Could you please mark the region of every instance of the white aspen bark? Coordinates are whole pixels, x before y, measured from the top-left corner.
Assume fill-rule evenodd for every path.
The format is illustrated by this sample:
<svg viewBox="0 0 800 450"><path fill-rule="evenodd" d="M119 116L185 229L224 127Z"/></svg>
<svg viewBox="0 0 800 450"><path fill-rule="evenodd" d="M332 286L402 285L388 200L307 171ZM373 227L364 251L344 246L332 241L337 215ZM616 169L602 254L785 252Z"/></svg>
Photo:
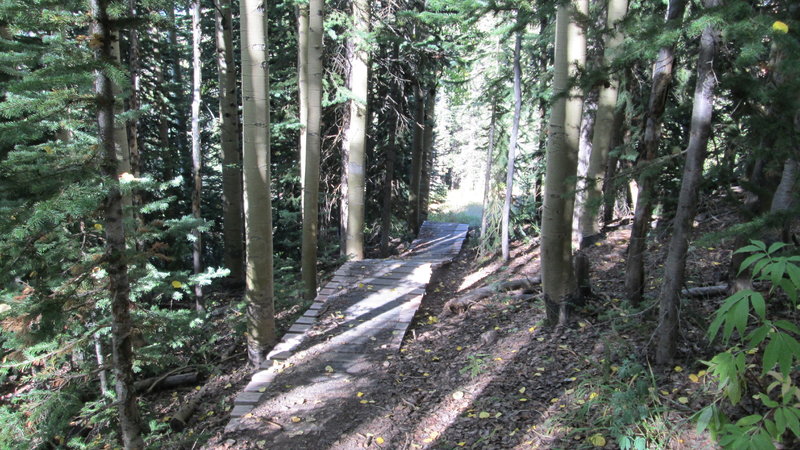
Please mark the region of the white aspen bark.
<svg viewBox="0 0 800 450"><path fill-rule="evenodd" d="M353 9L354 35L353 57L351 61L351 91L354 97L350 102L349 155L347 177L347 196L348 216L346 235L346 254L349 259L359 260L364 258L364 238L363 234L365 206L365 186L364 181L366 166L366 139L368 93L368 75L369 53L367 47L368 43L362 38L369 32L370 10L370 3L366 0L356 0L352 2Z"/></svg>
<svg viewBox="0 0 800 450"><path fill-rule="evenodd" d="M246 277L245 300L247 304L247 349L250 363L257 367L264 360L266 353L275 343L272 223L270 179L270 141L269 60L265 4L260 0L240 0L242 83L242 101L244 206L246 249Z"/></svg>
<svg viewBox="0 0 800 450"><path fill-rule="evenodd" d="M201 208L202 182L201 174L202 158L201 151L200 118L202 74L200 41L202 37L200 25L200 0L194 0L191 6L192 26L193 72L191 118L192 164L193 187L192 192L192 214L195 219L202 219ZM192 247L193 269L195 274L202 273L202 237L200 231L196 229L192 232L194 239ZM194 288L195 298L195 307L197 311L204 311L203 289L198 283Z"/></svg>
<svg viewBox="0 0 800 450"><path fill-rule="evenodd" d="M307 109L305 156L303 179L303 223L301 251L301 264L304 298L311 301L316 295L317 283L318 204L321 142L320 128L321 120L322 77L323 29L323 0L310 0L308 10L307 43L306 49Z"/></svg>
<svg viewBox="0 0 800 450"><path fill-rule="evenodd" d="M580 218L580 233L582 237L597 235L600 231L600 224L598 220L598 212L602 202L604 179L612 137L617 131L613 129L619 86L619 76L615 74L610 74L607 85L601 87L598 98L594 130L592 141L592 151L586 177L586 198L582 214ZM607 37L604 55L604 62L607 67L612 63L624 36L619 27L619 22L624 19L628 8L628 0L609 0L607 15L607 27L614 32Z"/></svg>
<svg viewBox="0 0 800 450"><path fill-rule="evenodd" d="M513 190L513 182L516 152L519 130L519 125L521 113L521 70L520 59L522 34L522 30L516 32L514 49L513 68L514 112L508 152L508 156L504 205L502 210L501 241L502 257L504 261L508 261L510 257L510 214ZM518 11L518 25L520 21Z"/></svg>

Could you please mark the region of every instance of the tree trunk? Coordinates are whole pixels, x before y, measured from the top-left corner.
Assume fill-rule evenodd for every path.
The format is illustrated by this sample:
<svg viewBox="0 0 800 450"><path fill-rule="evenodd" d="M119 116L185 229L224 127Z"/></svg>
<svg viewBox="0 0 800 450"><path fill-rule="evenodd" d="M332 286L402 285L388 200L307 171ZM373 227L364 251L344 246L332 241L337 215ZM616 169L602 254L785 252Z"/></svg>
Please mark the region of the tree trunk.
<svg viewBox="0 0 800 450"><path fill-rule="evenodd" d="M130 314L131 305L123 214L123 202L118 179L120 171L117 149L122 143L116 140L122 137L115 131L114 90L112 82L104 72L98 71L96 76L97 116L99 131L99 141L103 154L102 172L108 181L108 191L103 207L105 218L106 241L105 258L109 281L108 285L112 316L112 360L121 434L125 449L137 449L145 447L141 435L141 421L134 391L132 366L134 357L131 342L132 321ZM106 0L92 0L93 24L95 34L100 36L100 44L95 56L105 64L112 64L115 58L112 49L113 42Z"/></svg>
<svg viewBox="0 0 800 450"><path fill-rule="evenodd" d="M518 137L521 112L521 69L520 60L522 35L523 31L521 30L516 33L514 49L513 64L513 68L514 112L508 152L505 194L504 204L502 212L501 239L502 259L507 262L510 258L510 215L512 199L515 158ZM518 24L521 24L520 12L518 10L517 15Z"/></svg>
<svg viewBox="0 0 800 450"><path fill-rule="evenodd" d="M202 219L201 210L202 181L201 174L202 159L201 152L200 119L201 94L202 78L201 51L200 45L202 37L200 19L201 15L200 6L200 0L193 0L191 5L192 25L193 73L191 116L192 160L192 176L193 180L192 201L192 216L198 220ZM194 237L192 254L193 258L193 270L196 275L202 273L202 238L200 230L196 228L192 232ZM195 298L195 307L198 312L204 311L204 303L202 287L199 283L194 286Z"/></svg>
<svg viewBox="0 0 800 450"><path fill-rule="evenodd" d="M272 224L270 177L270 118L267 20L264 2L258 0L240 0L243 122L243 165L246 254L246 284L245 297L248 328L247 341L248 358L252 365L258 367L264 359L267 351L275 344Z"/></svg>
<svg viewBox="0 0 800 450"><path fill-rule="evenodd" d="M418 79L414 86L414 102L415 108L412 123L412 155L409 194L409 199L410 203L408 224L411 232L417 235L420 225L420 201L419 197L421 181L421 175L423 152L424 116L425 109L424 100L425 94Z"/></svg>
<svg viewBox="0 0 800 450"><path fill-rule="evenodd" d="M491 189L491 179L495 140L496 116L496 105L493 100L491 107L489 131L487 150L487 155L484 179L484 191L482 205L481 227L480 231L481 239L485 238L488 219L487 209L489 205L489 197Z"/></svg>
<svg viewBox="0 0 800 450"><path fill-rule="evenodd" d="M427 220L429 211L430 189L431 176L433 168L433 161L435 118L436 92L436 84L433 84L428 91L425 112L425 128L423 134L423 148L422 169L420 181L420 222Z"/></svg>
<svg viewBox="0 0 800 450"><path fill-rule="evenodd" d="M381 254L384 258L389 256L389 244L391 228L392 208L392 197L394 174L394 170L396 155L396 143L398 122L399 118L391 118L389 134L389 139L385 155L385 174L383 188L383 206L381 212Z"/></svg>
<svg viewBox="0 0 800 450"><path fill-rule="evenodd" d="M311 0L308 7L308 29L306 52L306 77L307 82L306 95L307 113L305 131L306 138L303 180L303 232L301 254L301 264L304 298L309 301L315 299L317 288L317 263L319 183L321 142L321 118L323 30L323 0Z"/></svg>
<svg viewBox="0 0 800 450"><path fill-rule="evenodd" d="M128 51L129 59L129 68L131 84L131 92L128 98L128 109L136 112L139 108L139 94L141 70L140 63L140 50L138 32L135 26L132 26L129 32L129 47ZM128 143L130 158L131 174L136 177L140 177L140 152L138 144L138 119L135 118L128 121L127 128ZM136 0L128 0L128 12L131 18L137 18L136 5Z"/></svg>
<svg viewBox="0 0 800 450"><path fill-rule="evenodd" d="M594 236L600 233L599 221L597 220L598 212L602 202L604 181L612 137L618 131L614 129L615 121L615 112L618 95L619 83L619 76L610 73L608 84L600 88L597 105L592 143L592 151L586 177L586 197L582 214L580 218L580 233L582 237ZM606 39L604 62L607 67L611 64L616 56L617 49L624 39L624 35L619 28L619 23L627 13L628 0L610 0L607 13L607 27L615 31Z"/></svg>
<svg viewBox="0 0 800 450"><path fill-rule="evenodd" d="M229 278L236 284L244 283L243 263L244 253L243 242L241 166L239 151L239 104L232 36L232 19L231 0L216 0L216 37L219 90L220 138L222 158L223 222L223 252L224 264L230 271Z"/></svg>
<svg viewBox="0 0 800 450"><path fill-rule="evenodd" d="M661 47L653 67L653 80L648 105L645 131L639 158L638 167L643 170L640 175L638 183L638 192L627 254L625 288L628 299L634 305L640 304L643 296L645 276L644 269L644 260L647 232L652 211L652 197L655 191L655 178L653 173L648 170L648 166L655 158L660 140L662 120L668 89L671 83L674 63L674 44ZM685 9L686 0L670 0L666 18L666 27L674 27L679 25Z"/></svg>
<svg viewBox="0 0 800 450"><path fill-rule="evenodd" d="M589 161L593 153L592 144L592 136L594 132L596 111L597 107L597 92L593 91L588 93L584 100L581 121L579 129L579 145L576 175L575 202L573 213L572 225L573 229L572 236L573 248L580 248L584 238L590 237L581 233L580 220L583 215L586 208L586 179L589 168Z"/></svg>
<svg viewBox="0 0 800 450"><path fill-rule="evenodd" d="M365 180L368 106L369 56L366 43L363 38L369 33L370 23L370 2L366 0L356 0L352 2L354 30L354 45L351 63L351 91L354 97L350 102L349 155L347 176L348 180L347 200L348 208L348 217L346 237L346 253L349 259L360 260L364 258L364 246Z"/></svg>
<svg viewBox="0 0 800 450"><path fill-rule="evenodd" d="M711 122L713 110L714 92L718 79L713 66L716 53L718 31L708 24L700 37L700 46L697 64L697 80L694 95L690 135L676 214L673 223L673 231L665 267L664 281L659 300L659 324L657 330L657 344L656 361L659 365L668 363L675 354L677 345L680 292L684 282L684 274L686 258L697 202L698 192L708 140L711 132ZM704 0L704 6L709 9L719 6L721 0Z"/></svg>
<svg viewBox="0 0 800 450"><path fill-rule="evenodd" d="M575 72L581 63L581 55L585 55L585 40L576 24L570 22L568 5L558 6L556 19L554 77L553 86L555 97L551 114L546 160L546 171L542 226L542 279L548 324L564 324L567 319L567 303L577 296L577 286L572 266L571 251L571 240L574 182L577 165L578 139L578 130L581 114L576 99L570 99L568 108L568 89L571 61ZM585 13L588 6L587 0L577 0L572 3L575 8Z"/></svg>
<svg viewBox="0 0 800 450"><path fill-rule="evenodd" d="M602 181L603 213L602 221L604 226L613 221L618 189L618 184L615 180L619 161L618 157L609 154L608 160L606 164L606 170ZM614 121L612 127L613 131L608 149L613 149L623 144L623 127L625 123L625 112L619 111L614 114Z"/></svg>

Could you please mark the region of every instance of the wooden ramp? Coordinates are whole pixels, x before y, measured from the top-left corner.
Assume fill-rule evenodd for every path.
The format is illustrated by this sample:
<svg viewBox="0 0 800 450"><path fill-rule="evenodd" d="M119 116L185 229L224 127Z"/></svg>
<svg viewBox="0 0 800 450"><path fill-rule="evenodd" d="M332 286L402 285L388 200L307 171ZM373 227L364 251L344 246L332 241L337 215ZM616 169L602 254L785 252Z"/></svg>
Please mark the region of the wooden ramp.
<svg viewBox="0 0 800 450"><path fill-rule="evenodd" d="M358 376L368 376L368 371L390 354L397 352L420 304L432 275L437 268L452 261L458 254L466 238L468 228L467 224L426 222L407 253L395 259L373 259L347 262L336 271L333 278L320 291L313 304L292 326L272 351L246 387L236 398L226 432L238 430L242 420L261 404L288 402L277 380L289 376L297 382L305 385L304 397L315 396L321 400L329 393L342 389L341 384L358 385Z"/></svg>

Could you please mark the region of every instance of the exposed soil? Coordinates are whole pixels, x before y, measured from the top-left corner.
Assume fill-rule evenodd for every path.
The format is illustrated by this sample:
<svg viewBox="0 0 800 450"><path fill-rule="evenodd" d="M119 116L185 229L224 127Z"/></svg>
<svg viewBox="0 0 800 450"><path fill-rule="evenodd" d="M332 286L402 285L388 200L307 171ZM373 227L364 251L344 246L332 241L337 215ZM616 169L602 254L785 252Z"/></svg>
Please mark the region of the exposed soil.
<svg viewBox="0 0 800 450"><path fill-rule="evenodd" d="M688 300L682 305L681 340L674 367L651 367L648 362L658 312L654 300L660 287L661 263L666 257L667 233L659 234L649 247L647 301L637 313L623 307L622 294L625 249L629 231L623 225L588 250L594 296L574 315L569 326L558 329L543 327L544 311L541 299L502 293L477 302L463 314L439 318L445 302L492 282L539 274L538 244L517 245L508 264L491 261L477 262L474 250L468 243L457 259L436 274L398 354L378 353L369 372L369 382L336 391L339 414L316 407L310 390L301 405L287 405L284 413L263 417L256 407L246 428L236 433L222 434L226 416L217 409L212 419L202 410L189 433L215 432L204 448L234 449L271 448L351 449L355 448L440 449L467 448L495 449L518 448L618 448L626 437L615 433L629 425L646 438L649 448L717 448L707 435L696 435L690 416L706 403L707 382L699 359L706 359L719 350L710 346L704 336L710 318L722 298ZM724 280L732 249L721 246L691 247L687 270L687 287L716 284ZM208 403L225 408L245 380L243 369L236 369L227 379L230 387L208 394ZM698 235L726 227L736 217L710 214L700 218ZM645 408L645 418L630 419ZM647 416L647 411L664 411L661 415ZM336 317L322 320L323 327Z"/></svg>

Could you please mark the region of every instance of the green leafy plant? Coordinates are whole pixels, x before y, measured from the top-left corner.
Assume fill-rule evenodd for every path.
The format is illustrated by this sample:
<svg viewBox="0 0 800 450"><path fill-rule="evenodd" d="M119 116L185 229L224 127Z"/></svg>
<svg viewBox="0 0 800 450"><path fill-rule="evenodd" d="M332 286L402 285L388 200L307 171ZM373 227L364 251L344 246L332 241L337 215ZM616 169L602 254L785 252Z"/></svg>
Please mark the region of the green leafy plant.
<svg viewBox="0 0 800 450"><path fill-rule="evenodd" d="M476 353L478 354L468 356L468 361L467 365L460 369L459 372L461 374L469 373L471 377L477 376L484 372L485 372L487 363L486 358L490 356L490 355L483 353Z"/></svg>
<svg viewBox="0 0 800 450"><path fill-rule="evenodd" d="M717 311L708 331L708 337L712 340L721 335L723 343L729 347L708 361L709 373L717 380L717 393L714 402L697 413L698 431L708 429L719 438L719 444L726 448L774 448L773 442L781 442L789 431L795 438L800 437L800 390L794 383L791 376L800 358L800 328L788 319L772 320L767 313L767 299L775 301L779 287L796 309L800 284L800 256L781 254L787 244L778 242L768 246L763 242L755 240L735 253L753 253L742 262L739 273L751 268L753 280L769 283L768 297L753 290L744 290L729 296ZM754 377L769 383L764 392L754 393L753 398L760 401L759 413L751 414L731 423L718 404L725 400L734 405L740 404L746 388L745 379ZM732 337L736 342L731 345Z"/></svg>

